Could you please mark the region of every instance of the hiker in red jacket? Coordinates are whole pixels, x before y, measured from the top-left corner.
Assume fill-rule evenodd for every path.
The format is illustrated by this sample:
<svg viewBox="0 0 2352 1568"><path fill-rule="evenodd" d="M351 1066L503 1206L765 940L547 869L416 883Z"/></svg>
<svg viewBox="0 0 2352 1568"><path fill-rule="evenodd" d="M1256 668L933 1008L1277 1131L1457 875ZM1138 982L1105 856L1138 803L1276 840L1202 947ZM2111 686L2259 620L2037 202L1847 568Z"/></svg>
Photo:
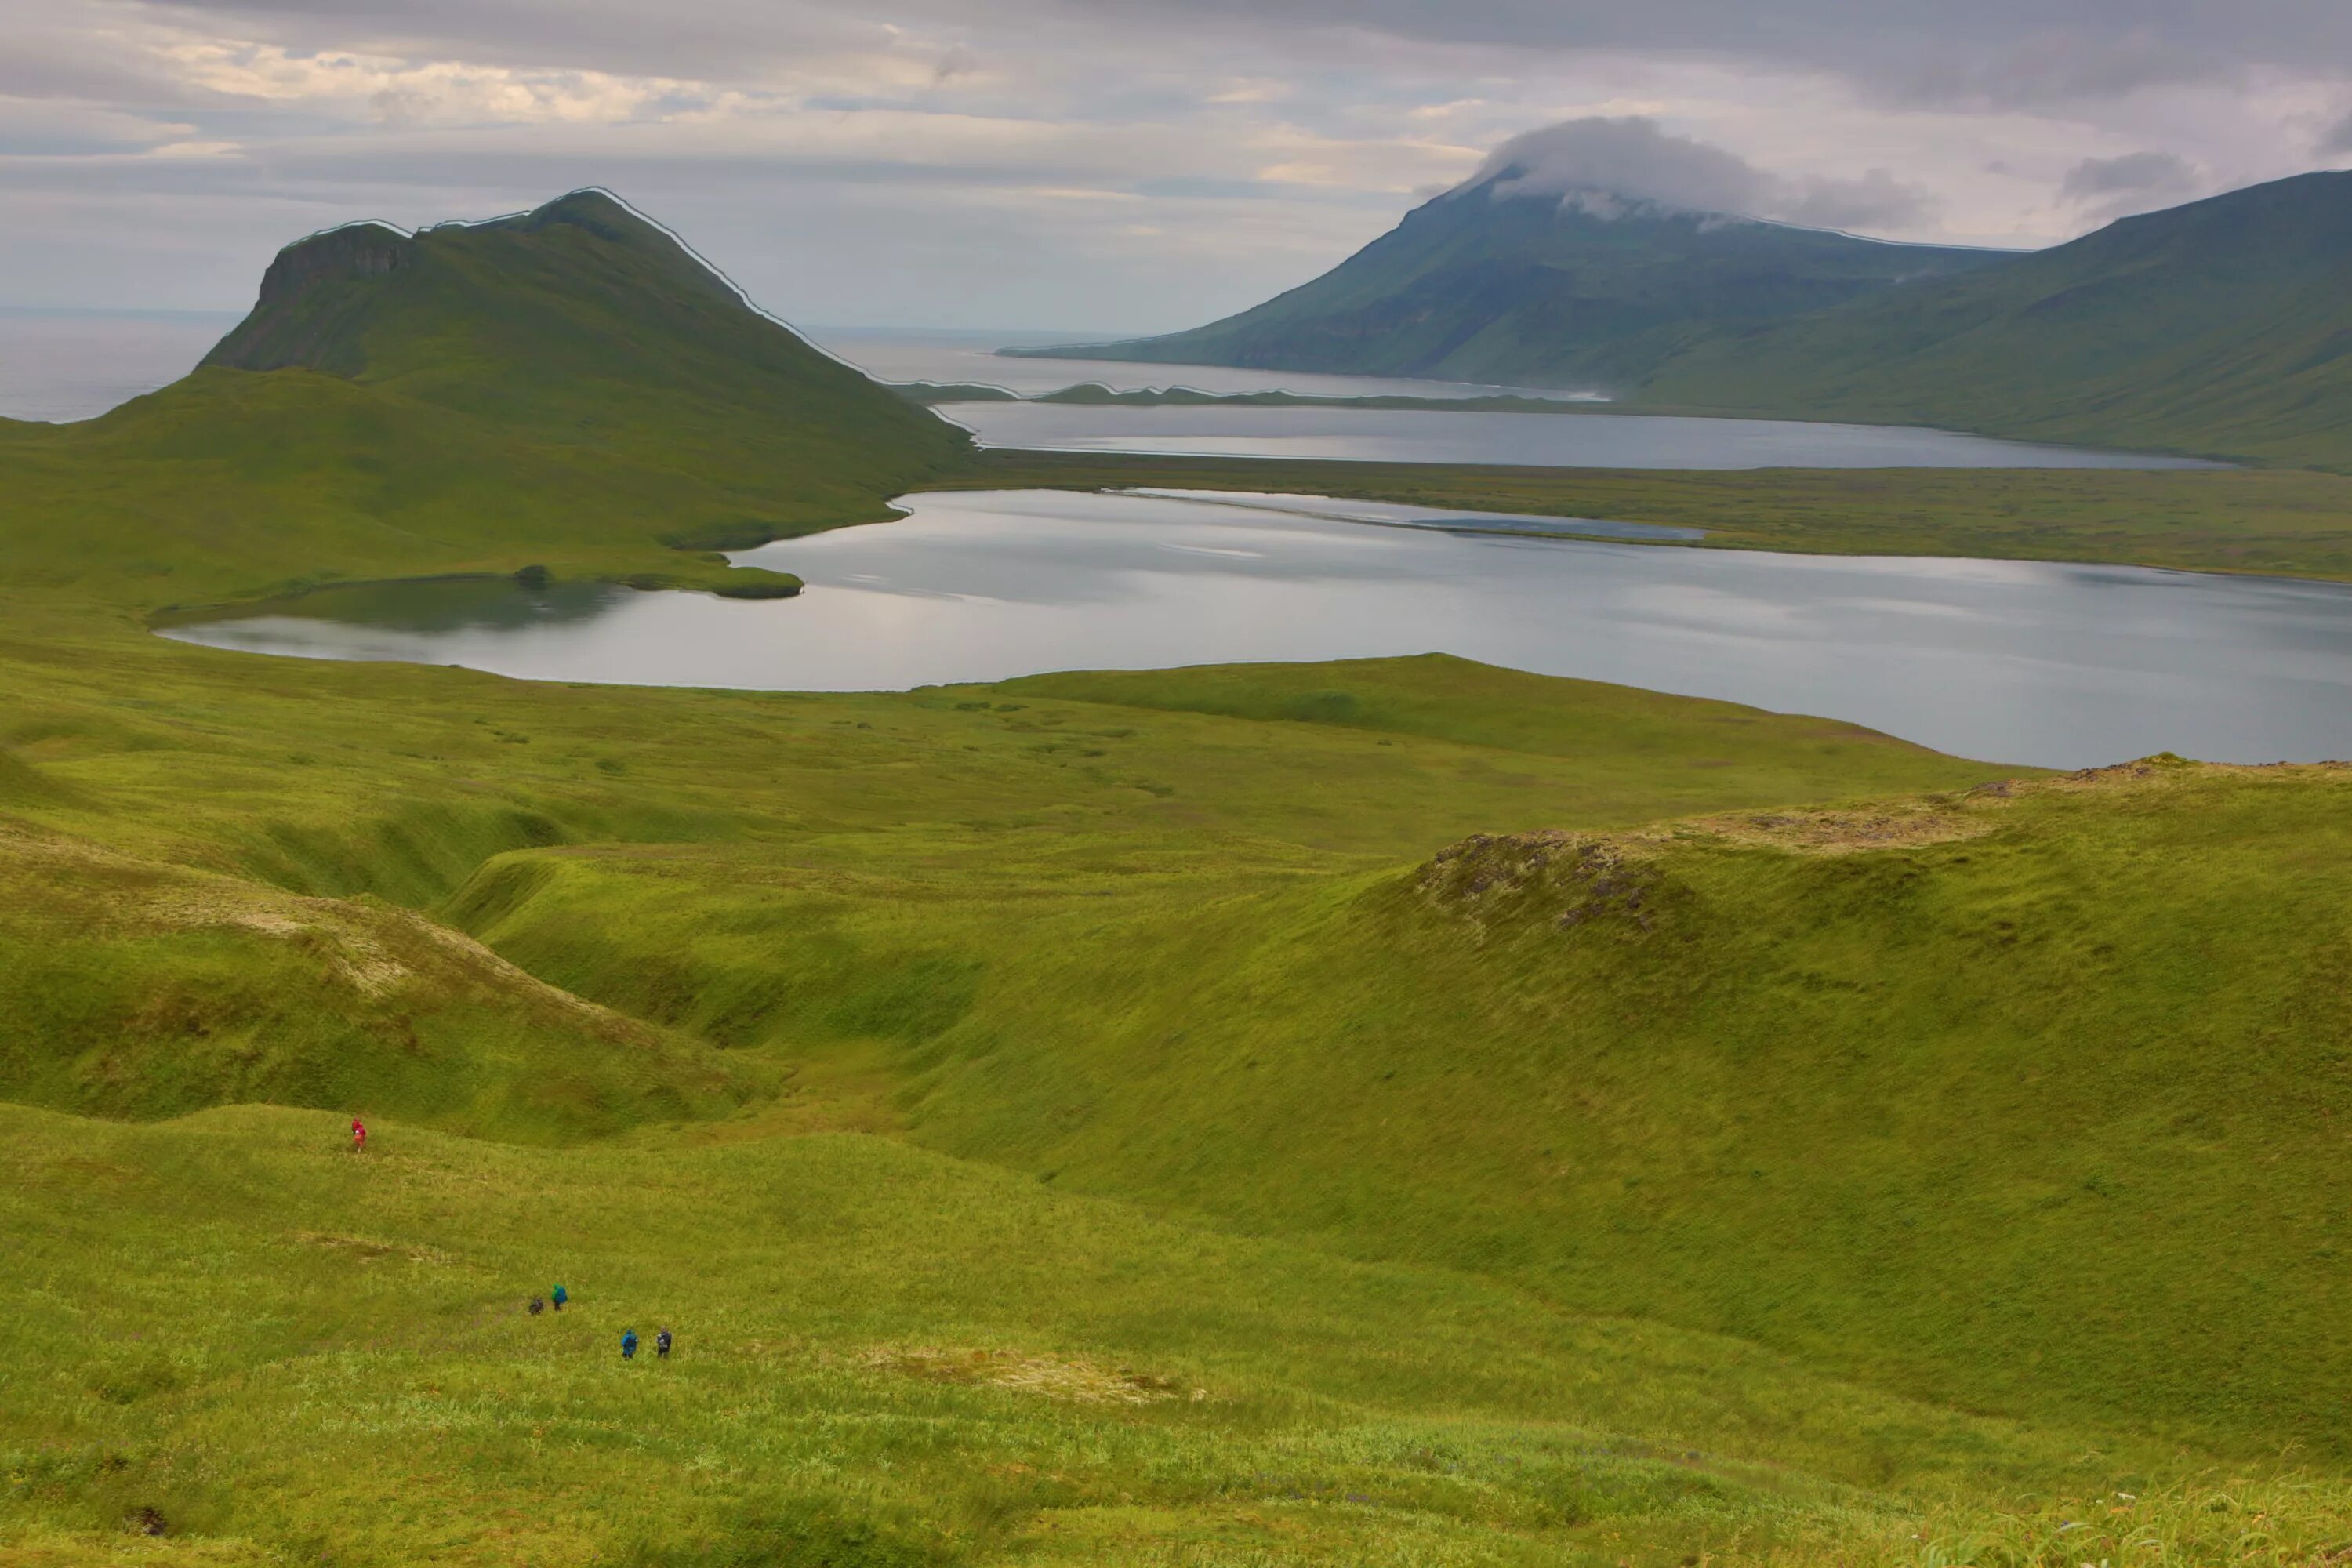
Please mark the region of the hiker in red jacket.
<svg viewBox="0 0 2352 1568"><path fill-rule="evenodd" d="M364 1152L367 1132L362 1121L354 1116L352 1124L352 1149L355 1153Z"/></svg>

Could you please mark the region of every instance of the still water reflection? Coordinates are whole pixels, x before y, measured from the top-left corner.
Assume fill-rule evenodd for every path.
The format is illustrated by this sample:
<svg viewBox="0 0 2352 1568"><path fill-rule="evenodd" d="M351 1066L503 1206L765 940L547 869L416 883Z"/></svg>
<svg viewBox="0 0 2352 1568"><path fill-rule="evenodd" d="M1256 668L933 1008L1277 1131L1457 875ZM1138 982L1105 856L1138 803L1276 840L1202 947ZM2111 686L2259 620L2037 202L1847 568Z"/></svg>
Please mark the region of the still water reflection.
<svg viewBox="0 0 2352 1568"><path fill-rule="evenodd" d="M765 546L736 560L800 573L811 585L801 600L751 603L568 584L533 595L503 584L433 584L332 591L241 619L174 628L166 635L226 647L313 657L454 663L532 679L808 689L888 689L1069 668L1329 658L1441 650L1499 664L1849 719L1958 753L2072 767L2170 750L2217 760L2317 759L2352 754L2352 586L2032 563L1801 556L1379 526L1171 497L1014 491L914 496L907 520Z"/></svg>
<svg viewBox="0 0 2352 1568"><path fill-rule="evenodd" d="M1920 427L1592 413L1555 414L1165 405L1135 407L1024 403L946 405L939 412L971 429L983 445L1006 447L1330 460L1642 468L2153 468L2211 467L2198 460L2023 443Z"/></svg>

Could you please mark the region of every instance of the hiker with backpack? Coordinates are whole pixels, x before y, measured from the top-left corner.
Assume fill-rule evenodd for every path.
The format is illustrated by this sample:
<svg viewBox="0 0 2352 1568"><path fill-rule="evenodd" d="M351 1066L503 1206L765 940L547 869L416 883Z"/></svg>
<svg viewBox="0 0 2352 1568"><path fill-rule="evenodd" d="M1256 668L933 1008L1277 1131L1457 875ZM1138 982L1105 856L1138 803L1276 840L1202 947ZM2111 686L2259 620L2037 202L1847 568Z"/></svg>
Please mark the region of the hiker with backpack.
<svg viewBox="0 0 2352 1568"><path fill-rule="evenodd" d="M670 1355L672 1345L672 1332L666 1327L658 1331L656 1340L657 1359L667 1361Z"/></svg>
<svg viewBox="0 0 2352 1568"><path fill-rule="evenodd" d="M351 1124L352 1131L352 1149L353 1153L363 1153L367 1136L366 1130L361 1119L355 1116Z"/></svg>
<svg viewBox="0 0 2352 1568"><path fill-rule="evenodd" d="M560 1314L568 1300L568 1294L564 1285L558 1283L551 1288L551 1300L553 1310Z"/></svg>

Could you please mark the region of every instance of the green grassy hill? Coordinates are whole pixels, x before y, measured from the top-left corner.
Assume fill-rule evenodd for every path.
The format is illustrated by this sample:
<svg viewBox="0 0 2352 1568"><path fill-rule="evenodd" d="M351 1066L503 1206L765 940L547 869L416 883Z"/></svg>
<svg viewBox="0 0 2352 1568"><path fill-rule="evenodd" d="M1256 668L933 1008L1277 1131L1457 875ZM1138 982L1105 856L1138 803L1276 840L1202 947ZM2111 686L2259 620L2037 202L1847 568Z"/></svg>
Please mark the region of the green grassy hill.
<svg viewBox="0 0 2352 1568"><path fill-rule="evenodd" d="M1903 1391L2020 1415L2107 1422L2251 1455L2288 1444L2339 1460L2352 1372L2317 1301L2347 1284L2344 1176L2331 1152L2348 1111L2334 893L2347 869L2344 773L2158 764L2092 779L1691 819L1614 836L1599 824L1641 808L1602 791L1542 815L1564 829L1469 838L1408 870L1225 850L1197 858L1131 847L1109 863L1076 846L929 828L919 865L869 862L846 838L753 876L737 852L509 854L452 900L446 915L535 973L625 1012L883 1073L915 1138L1084 1190L1136 1196L1370 1258L1408 1259L1511 1279L1563 1305L1740 1335ZM1427 670L1213 672L1189 695L1209 712L1261 711L1260 727L1325 734L1387 710L1401 738L1422 726ZM1747 748L1727 734L1620 723L1557 695L1544 740L1483 740L1496 767L1586 749L1664 781ZM1012 682L995 697L1138 697L1147 713L1187 700L1182 673ZM1027 722L1080 750L1114 725L1059 704ZM1440 668L1463 698L1440 721L1476 728L1473 701L1511 695ZM598 911L626 909L632 921L588 937Z"/></svg>
<svg viewBox="0 0 2352 1568"><path fill-rule="evenodd" d="M541 1563L936 1568L1118 1563L1433 1568L2057 1560L2059 1550L2128 1562L2317 1563L2351 1499L2343 1489L2231 1478L2151 1481L2171 1461L2085 1431L2037 1431L1890 1396L1738 1343L1632 1321L1571 1318L1473 1275L1347 1261L1307 1245L1239 1237L872 1137L824 1134L535 1152L381 1125L364 1159L344 1153L334 1118L255 1107L154 1127L97 1124L0 1105L0 1209L14 1267L0 1273L0 1542L12 1564ZM573 1299L560 1316L522 1310L560 1279ZM2008 1515L1979 1500L2029 1486L2039 1495ZM634 1365L616 1353L624 1327L648 1342ZM648 1343L661 1324L678 1333L667 1364Z"/></svg>
<svg viewBox="0 0 2352 1568"><path fill-rule="evenodd" d="M246 878L209 873L101 848L83 839L12 830L0 820L0 946L11 958L0 978L0 1093L14 1100L116 1116L156 1118L235 1100L308 1106L376 1106L384 1113L487 1135L543 1142L611 1131L647 1120L722 1114L772 1088L772 1075L549 987L442 926L380 900L301 897Z"/></svg>
<svg viewBox="0 0 2352 1568"><path fill-rule="evenodd" d="M1633 387L1692 338L1717 330L1751 328L1926 279L1969 272L2005 253L1901 245L1612 197L1600 204L1503 191L1515 171L1507 167L1480 184L1444 194L1412 211L1394 229L1324 275L1249 310L1195 330L1138 341L1032 351L1035 354L1621 391Z"/></svg>
<svg viewBox="0 0 2352 1568"><path fill-rule="evenodd" d="M2345 468L2352 454L2352 174L2310 174L2121 221L2080 240L1974 273L1857 301L1801 321L1716 338L1667 363L1641 387L1644 402L1882 422L1938 424L1999 434Z"/></svg>
<svg viewBox="0 0 2352 1568"><path fill-rule="evenodd" d="M315 580L515 570L529 564L758 592L776 579L668 547L732 547L887 514L880 500L962 459L968 438L762 316L668 234L600 192L578 192L514 219L432 227L412 237L375 225L351 226L294 244L273 263L255 310L187 379L80 426L0 425L0 459L9 473L7 563L35 582L128 578L131 598L146 605L249 596Z"/></svg>

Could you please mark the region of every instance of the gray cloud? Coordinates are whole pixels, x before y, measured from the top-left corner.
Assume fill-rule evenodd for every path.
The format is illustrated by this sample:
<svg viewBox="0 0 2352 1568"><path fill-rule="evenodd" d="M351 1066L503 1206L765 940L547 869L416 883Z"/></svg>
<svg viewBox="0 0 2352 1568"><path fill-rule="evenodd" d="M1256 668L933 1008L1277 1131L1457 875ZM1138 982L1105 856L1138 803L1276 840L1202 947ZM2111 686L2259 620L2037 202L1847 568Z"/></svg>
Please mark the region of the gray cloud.
<svg viewBox="0 0 2352 1568"><path fill-rule="evenodd" d="M1706 211L1752 214L1765 202L1769 182L1755 167L1727 151L1663 131L1654 120L1643 117L1590 117L1559 123L1513 137L1494 150L1467 184L1495 183L1498 195L1532 196L1598 192Z"/></svg>
<svg viewBox="0 0 2352 1568"><path fill-rule="evenodd" d="M1923 185L1895 177L1889 169L1873 168L1857 179L1807 178L1794 183L1791 197L1780 204L1778 215L1790 222L1809 226L1864 232L1906 229L1929 221L1942 207L1941 199Z"/></svg>
<svg viewBox="0 0 2352 1568"><path fill-rule="evenodd" d="M1561 50L1674 51L1837 73L1893 99L2025 106L2127 94L2155 86L2229 79L2253 67L2352 71L2352 8L2326 0L2239 0L2226 7L2203 0L1786 0L1764 6L1750 0L1646 0L1639 5L1564 3L1560 0L1495 0L1449 5L1423 0L1083 0L1133 15L1179 8L1187 15L1214 12L1277 25L1333 26L1433 43Z"/></svg>
<svg viewBox="0 0 2352 1568"><path fill-rule="evenodd" d="M983 13L967 0L898 0L886 15L900 26L961 35L981 26L1048 48L1066 42L1146 58L1169 51L1230 50L1233 33L1318 32L1318 50L1346 54L1348 40L1389 39L1478 49L1666 51L1838 73L1891 99L2020 105L2129 94L2153 86L2225 79L2255 66L2352 72L2352 7L2322 0L1647 0L1638 5L1500 0L998 0ZM587 68L726 76L882 31L871 7L853 0L677 0L652 28L634 0L148 0L151 11L211 18L307 44L468 52L479 58L560 58Z"/></svg>
<svg viewBox="0 0 2352 1568"><path fill-rule="evenodd" d="M2331 0L666 0L655 26L641 0L0 0L0 302L242 304L271 249L306 229L370 214L409 223L526 206L571 184L610 183L711 248L766 300L819 319L1160 330L1224 313L1311 276L1390 225L1421 191L1453 185L1510 132L1591 106L1610 118L1534 139L1549 177L1815 226L1957 243L2040 244L2168 195L2160 179L2056 194L2071 169L2114 163L2157 134L2204 190L2292 173L2352 151L2352 122L2319 130L2352 101L2352 5ZM171 235L168 266L150 253L154 234Z"/></svg>
<svg viewBox="0 0 2352 1568"><path fill-rule="evenodd" d="M2109 157L2084 159L2074 165L2061 181L2060 200L2084 207L2093 216L2109 218L2174 204L2201 193L2207 182L2200 171L2179 154L2165 152L2147 151Z"/></svg>
<svg viewBox="0 0 2352 1568"><path fill-rule="evenodd" d="M2232 80L2258 61L2182 37L2132 27L2096 32L2044 27L1997 41L1982 38L1945 50L1923 48L1906 63L1895 56L1881 72L1865 68L1857 72L1879 95L1895 100L1994 108L2032 108L2116 98L2155 88Z"/></svg>
<svg viewBox="0 0 2352 1568"><path fill-rule="evenodd" d="M2080 200L2122 193L2169 194L2193 188L2198 179L2192 166L2176 153L2149 151L2105 158L2088 158L2075 164L2064 177L2060 193L2069 199Z"/></svg>
<svg viewBox="0 0 2352 1568"><path fill-rule="evenodd" d="M1910 226L1932 216L1940 204L1933 192L1878 167L1857 178L1785 177L1766 172L1728 150L1665 131L1647 117L1588 117L1551 125L1511 138L1492 153L1465 186L1492 182L1497 195L1575 197L1586 210L1607 216L1617 199L1654 202L1679 208L1774 219L1811 226L1864 231Z"/></svg>

